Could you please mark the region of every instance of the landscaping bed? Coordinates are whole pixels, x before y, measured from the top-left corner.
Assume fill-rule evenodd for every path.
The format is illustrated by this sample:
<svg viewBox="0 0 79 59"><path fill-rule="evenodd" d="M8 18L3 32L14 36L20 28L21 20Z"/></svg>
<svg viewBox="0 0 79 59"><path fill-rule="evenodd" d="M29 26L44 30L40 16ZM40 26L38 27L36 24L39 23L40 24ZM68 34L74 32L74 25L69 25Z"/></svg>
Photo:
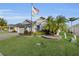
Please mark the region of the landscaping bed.
<svg viewBox="0 0 79 59"><path fill-rule="evenodd" d="M42 37L49 39L55 39L60 40L61 38L61 36L54 35L56 36L48 35L42 35Z"/></svg>

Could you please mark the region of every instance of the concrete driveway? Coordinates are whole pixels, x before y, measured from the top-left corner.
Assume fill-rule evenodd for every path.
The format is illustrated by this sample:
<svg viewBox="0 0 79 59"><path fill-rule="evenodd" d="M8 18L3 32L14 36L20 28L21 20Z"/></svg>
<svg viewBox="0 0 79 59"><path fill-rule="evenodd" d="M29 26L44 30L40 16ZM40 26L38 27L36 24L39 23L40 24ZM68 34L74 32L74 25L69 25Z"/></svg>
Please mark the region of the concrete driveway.
<svg viewBox="0 0 79 59"><path fill-rule="evenodd" d="M17 36L19 34L15 33L3 33L5 34L0 34L0 40L4 40L14 36Z"/></svg>

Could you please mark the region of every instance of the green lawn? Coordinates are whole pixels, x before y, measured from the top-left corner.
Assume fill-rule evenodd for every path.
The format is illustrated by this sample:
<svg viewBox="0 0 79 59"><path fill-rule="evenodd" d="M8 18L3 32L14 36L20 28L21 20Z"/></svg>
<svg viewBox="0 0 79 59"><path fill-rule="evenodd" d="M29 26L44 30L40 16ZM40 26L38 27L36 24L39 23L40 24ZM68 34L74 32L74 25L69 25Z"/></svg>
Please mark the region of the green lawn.
<svg viewBox="0 0 79 59"><path fill-rule="evenodd" d="M20 56L20 55L23 56L21 55L25 56L29 56L27 55L34 56L32 55L37 56L38 55L39 56L43 56L45 55L52 56L50 55L54 56L52 55L56 56L60 56L63 55L61 56L66 55L79 55L79 44L77 43L78 44L68 42L68 41L63 39L61 40L46 39L45 38L37 37L31 37L19 36L15 36L17 37L13 37L9 39L0 41L0 53L2 53L4 55L8 55L17 56L15 55ZM36 45L36 43L42 43L42 45L39 45L41 46Z"/></svg>

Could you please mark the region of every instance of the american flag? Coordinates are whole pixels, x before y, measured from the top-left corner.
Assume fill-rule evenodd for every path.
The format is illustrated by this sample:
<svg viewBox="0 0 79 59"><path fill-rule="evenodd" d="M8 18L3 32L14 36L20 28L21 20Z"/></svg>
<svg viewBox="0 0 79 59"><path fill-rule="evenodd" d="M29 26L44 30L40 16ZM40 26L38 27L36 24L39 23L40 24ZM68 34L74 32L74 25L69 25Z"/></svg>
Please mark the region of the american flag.
<svg viewBox="0 0 79 59"><path fill-rule="evenodd" d="M32 4L32 16L34 16L39 13L39 9L35 8Z"/></svg>

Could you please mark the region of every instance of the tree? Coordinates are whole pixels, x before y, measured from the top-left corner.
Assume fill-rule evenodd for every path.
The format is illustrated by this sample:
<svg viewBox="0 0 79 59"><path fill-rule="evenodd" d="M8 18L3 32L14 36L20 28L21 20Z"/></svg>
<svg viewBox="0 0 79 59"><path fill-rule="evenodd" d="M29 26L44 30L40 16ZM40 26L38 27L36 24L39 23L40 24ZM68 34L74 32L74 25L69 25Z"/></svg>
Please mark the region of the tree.
<svg viewBox="0 0 79 59"><path fill-rule="evenodd" d="M1 31L3 26L7 26L7 22L4 18L0 18L0 26L1 28L0 27Z"/></svg>

